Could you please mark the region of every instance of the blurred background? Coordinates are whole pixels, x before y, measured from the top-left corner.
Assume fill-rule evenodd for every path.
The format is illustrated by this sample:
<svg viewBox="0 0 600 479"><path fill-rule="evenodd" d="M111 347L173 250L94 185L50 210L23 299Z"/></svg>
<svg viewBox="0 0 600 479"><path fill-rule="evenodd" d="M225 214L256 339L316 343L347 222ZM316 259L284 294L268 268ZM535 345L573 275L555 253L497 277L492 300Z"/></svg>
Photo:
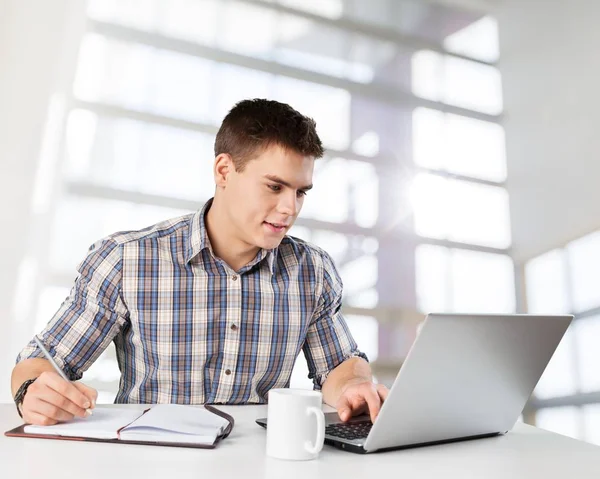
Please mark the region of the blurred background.
<svg viewBox="0 0 600 479"><path fill-rule="evenodd" d="M369 355L379 380L391 383L415 337L416 327L426 312L492 312L573 313L577 317L553 358L523 414L523 421L600 445L600 202L597 128L600 32L596 24L600 3L583 0L143 0L0 0L0 325L0 401L10 401L9 378L17 353L50 319L68 293L76 274L76 267L93 241L118 230L136 229L198 209L213 193L213 137L225 113L242 98L264 97L283 101L315 119L328 154L316 163L315 183L292 234L316 243L332 253L345 284L344 306L349 325L362 349ZM103 402L113 402L119 375L112 345L83 378L98 389ZM310 387L305 362L300 358L291 384Z"/></svg>

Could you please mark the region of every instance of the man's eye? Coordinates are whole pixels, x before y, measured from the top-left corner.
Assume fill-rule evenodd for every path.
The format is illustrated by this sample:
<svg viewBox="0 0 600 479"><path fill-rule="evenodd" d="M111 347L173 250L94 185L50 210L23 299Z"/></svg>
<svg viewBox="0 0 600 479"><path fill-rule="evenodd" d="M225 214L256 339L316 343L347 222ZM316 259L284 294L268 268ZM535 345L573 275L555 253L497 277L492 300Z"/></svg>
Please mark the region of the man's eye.
<svg viewBox="0 0 600 479"><path fill-rule="evenodd" d="M299 190L297 193L297 194L298 197L302 197L307 195L307 192L303 190Z"/></svg>
<svg viewBox="0 0 600 479"><path fill-rule="evenodd" d="M271 190L275 192L279 192L281 190L281 186L279 185L268 185L268 186Z"/></svg>

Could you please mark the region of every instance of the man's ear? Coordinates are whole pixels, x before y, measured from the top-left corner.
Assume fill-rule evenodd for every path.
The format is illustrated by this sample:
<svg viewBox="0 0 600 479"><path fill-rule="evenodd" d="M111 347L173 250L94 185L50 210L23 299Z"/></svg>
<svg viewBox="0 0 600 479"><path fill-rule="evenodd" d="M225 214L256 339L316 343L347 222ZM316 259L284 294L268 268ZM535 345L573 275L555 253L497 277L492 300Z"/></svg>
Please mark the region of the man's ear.
<svg viewBox="0 0 600 479"><path fill-rule="evenodd" d="M226 186L228 177L231 173L235 171L235 167L232 159L230 155L225 153L220 153L215 159L213 171L216 186L223 188Z"/></svg>

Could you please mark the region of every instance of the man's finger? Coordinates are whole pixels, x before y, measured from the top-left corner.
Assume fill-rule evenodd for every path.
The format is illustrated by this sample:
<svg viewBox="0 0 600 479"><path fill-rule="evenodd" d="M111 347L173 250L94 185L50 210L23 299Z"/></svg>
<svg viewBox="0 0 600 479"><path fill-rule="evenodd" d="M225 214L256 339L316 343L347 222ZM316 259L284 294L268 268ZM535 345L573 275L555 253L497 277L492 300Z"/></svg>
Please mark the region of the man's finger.
<svg viewBox="0 0 600 479"><path fill-rule="evenodd" d="M371 420L374 424L376 418L379 413L381 405L381 400L377 392L372 387L364 388L364 398L367 403Z"/></svg>
<svg viewBox="0 0 600 479"><path fill-rule="evenodd" d="M40 425L44 426L53 425L57 423L57 421L36 412L27 412L29 413L24 413L23 418L26 424Z"/></svg>
<svg viewBox="0 0 600 479"><path fill-rule="evenodd" d="M86 413L85 409L81 408L74 403L66 397L58 393L49 387L45 387L43 391L36 395L37 398L42 400L55 406L65 411L71 415L71 416L86 417Z"/></svg>
<svg viewBox="0 0 600 479"><path fill-rule="evenodd" d="M57 422L64 422L73 419L73 415L53 404L51 404L40 399L35 399L31 407L32 412L40 414Z"/></svg>
<svg viewBox="0 0 600 479"><path fill-rule="evenodd" d="M63 379L56 373L46 373L46 372L39 376L38 381L44 376L43 381L47 386L64 396L81 408L86 409L91 407L91 400L70 382Z"/></svg>
<svg viewBox="0 0 600 479"><path fill-rule="evenodd" d="M387 399L389 392L389 390L385 385L381 384L377 384L376 386L377 392L382 402L383 402Z"/></svg>
<svg viewBox="0 0 600 479"><path fill-rule="evenodd" d="M95 407L98 394L97 390L86 385L82 383L77 382L72 384L80 391L89 399L91 404L90 408L94 408Z"/></svg>
<svg viewBox="0 0 600 479"><path fill-rule="evenodd" d="M348 399L343 395L339 400L337 406L337 411L340 418L343 422L348 421L352 416L352 408Z"/></svg>

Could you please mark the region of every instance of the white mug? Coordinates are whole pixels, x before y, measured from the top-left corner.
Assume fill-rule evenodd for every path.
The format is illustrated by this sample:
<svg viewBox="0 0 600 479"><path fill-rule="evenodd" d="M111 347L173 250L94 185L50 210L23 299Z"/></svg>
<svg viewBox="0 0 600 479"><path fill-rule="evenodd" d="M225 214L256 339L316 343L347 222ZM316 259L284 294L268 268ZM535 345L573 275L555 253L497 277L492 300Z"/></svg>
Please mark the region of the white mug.
<svg viewBox="0 0 600 479"><path fill-rule="evenodd" d="M268 397L267 439L266 453L270 456L281 459L296 460L306 460L315 459L323 447L325 428L325 421L322 409L322 395L319 391L283 388L269 390Z"/></svg>

